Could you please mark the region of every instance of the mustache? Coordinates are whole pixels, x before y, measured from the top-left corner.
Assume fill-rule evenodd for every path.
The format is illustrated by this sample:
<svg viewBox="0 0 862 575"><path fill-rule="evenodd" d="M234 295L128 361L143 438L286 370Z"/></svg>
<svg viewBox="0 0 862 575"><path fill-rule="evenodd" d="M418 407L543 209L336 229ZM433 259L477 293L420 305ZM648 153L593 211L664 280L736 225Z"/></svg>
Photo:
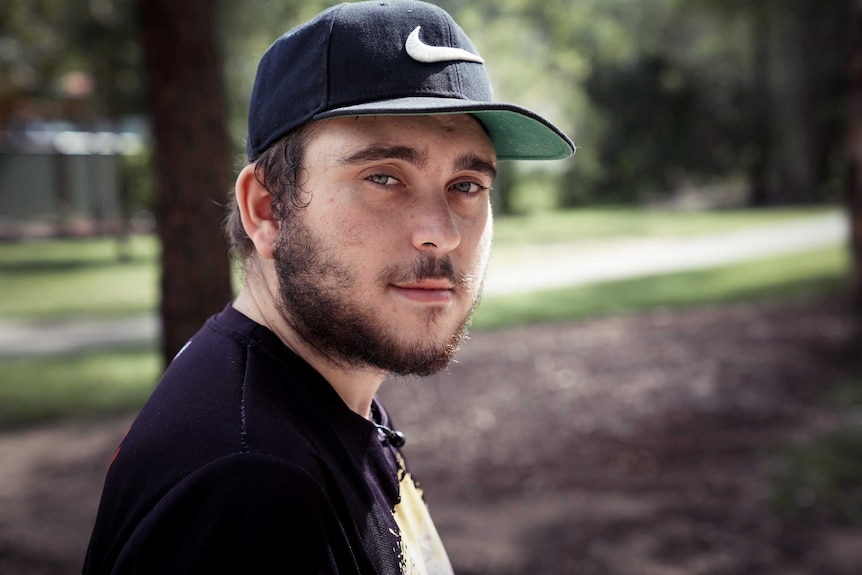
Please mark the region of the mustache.
<svg viewBox="0 0 862 575"><path fill-rule="evenodd" d="M452 283L456 289L468 289L474 281L472 274L465 274L456 270L450 256L444 256L438 259L431 254L421 254L410 264L393 264L384 269L380 276L380 283L385 286L394 283L407 283L416 282L428 279L445 279Z"/></svg>

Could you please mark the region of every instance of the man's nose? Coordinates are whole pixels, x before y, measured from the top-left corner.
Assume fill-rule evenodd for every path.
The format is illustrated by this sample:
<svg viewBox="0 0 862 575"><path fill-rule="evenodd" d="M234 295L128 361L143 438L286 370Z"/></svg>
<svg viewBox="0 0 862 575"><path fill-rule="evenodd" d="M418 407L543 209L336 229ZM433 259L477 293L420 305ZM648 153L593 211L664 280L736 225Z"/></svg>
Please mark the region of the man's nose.
<svg viewBox="0 0 862 575"><path fill-rule="evenodd" d="M412 241L415 248L423 252L432 251L439 253L447 253L457 248L460 243L461 237L456 215L452 211L444 193L428 194L424 201L418 202L410 217L412 226Z"/></svg>

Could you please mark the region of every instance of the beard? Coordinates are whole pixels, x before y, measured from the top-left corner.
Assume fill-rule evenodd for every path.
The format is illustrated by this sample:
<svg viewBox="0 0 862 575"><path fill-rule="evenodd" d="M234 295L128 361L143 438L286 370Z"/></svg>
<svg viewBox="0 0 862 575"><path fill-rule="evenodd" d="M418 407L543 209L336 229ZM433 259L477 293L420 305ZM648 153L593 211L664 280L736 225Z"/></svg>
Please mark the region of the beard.
<svg viewBox="0 0 862 575"><path fill-rule="evenodd" d="M373 367L389 373L404 376L427 376L438 372L448 365L466 337L466 328L479 299L480 287L469 309L458 321L453 331L441 339L430 335L418 341L407 342L397 337L396 331L350 295L361 289L351 268L337 261L334 256L335 248L313 234L294 213L283 221L274 249L274 261L278 281L279 311L286 323L323 358L339 366L349 368ZM409 265L390 265L381 271L373 288L384 289L392 283L405 283L431 278L444 278L453 283L455 293L469 293L475 277L457 272L448 256L439 259L425 252ZM433 307L426 310L422 319L429 330L446 319L444 310Z"/></svg>

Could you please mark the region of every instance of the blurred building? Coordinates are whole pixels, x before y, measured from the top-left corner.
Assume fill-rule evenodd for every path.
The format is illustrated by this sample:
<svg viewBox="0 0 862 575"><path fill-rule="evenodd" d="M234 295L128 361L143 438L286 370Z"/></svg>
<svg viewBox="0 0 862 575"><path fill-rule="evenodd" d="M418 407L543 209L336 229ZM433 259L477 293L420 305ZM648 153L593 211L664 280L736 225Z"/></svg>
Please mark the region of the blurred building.
<svg viewBox="0 0 862 575"><path fill-rule="evenodd" d="M114 234L123 232L125 225L123 159L125 155L140 153L143 147L143 137L140 131L108 132L92 132L75 130L73 126L58 124L45 124L18 130L0 132L0 239L37 236Z"/></svg>
<svg viewBox="0 0 862 575"><path fill-rule="evenodd" d="M6 86L7 90L0 90L0 239L40 236L116 234L125 230L128 179L125 159L143 152L146 129L145 121L133 118L107 120L91 102L96 83L90 73L74 71L58 77L47 94L23 86Z"/></svg>

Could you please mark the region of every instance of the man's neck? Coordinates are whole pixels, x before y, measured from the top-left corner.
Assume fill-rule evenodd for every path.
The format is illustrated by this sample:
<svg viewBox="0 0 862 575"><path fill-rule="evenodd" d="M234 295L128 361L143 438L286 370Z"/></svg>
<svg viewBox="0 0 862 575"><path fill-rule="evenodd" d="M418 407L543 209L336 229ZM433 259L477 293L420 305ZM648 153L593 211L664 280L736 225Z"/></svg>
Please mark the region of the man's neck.
<svg viewBox="0 0 862 575"><path fill-rule="evenodd" d="M370 411L372 402L386 374L376 368L345 368L322 356L293 330L283 318L277 307L275 295L250 278L246 286L242 289L233 303L235 309L276 334L286 346L310 365L325 378L349 408L366 419L370 418Z"/></svg>

